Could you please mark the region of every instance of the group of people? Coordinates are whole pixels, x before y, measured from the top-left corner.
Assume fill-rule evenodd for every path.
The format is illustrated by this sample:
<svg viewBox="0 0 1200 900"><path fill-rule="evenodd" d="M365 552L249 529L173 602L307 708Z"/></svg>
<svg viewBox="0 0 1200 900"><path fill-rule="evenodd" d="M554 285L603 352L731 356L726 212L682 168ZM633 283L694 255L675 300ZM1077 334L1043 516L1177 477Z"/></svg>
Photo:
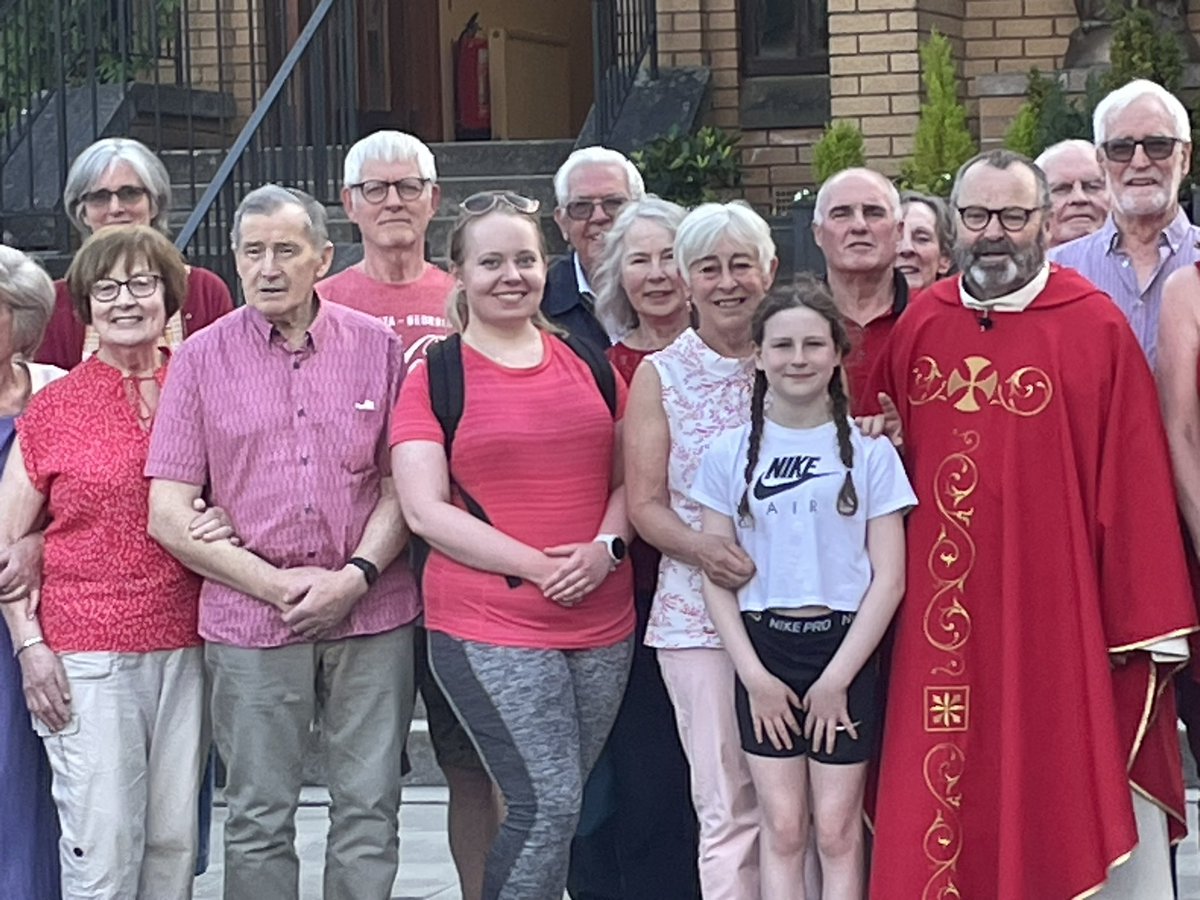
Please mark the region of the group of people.
<svg viewBox="0 0 1200 900"><path fill-rule="evenodd" d="M63 195L86 240L57 286L20 251L0 247L0 605L8 629L0 637L0 896L19 898L187 898L204 841L210 739L225 765L224 896L230 900L298 897L295 819L313 723L318 723L331 804L323 883L326 898L388 898L396 875L403 749L418 691L449 792L448 838L465 899L574 900L988 897L1168 900L1173 894L1169 847L1185 826L1176 718L1198 707L1187 638L1200 629L1188 569L1200 537L1200 235L1176 202L1191 154L1189 118L1176 98L1150 82L1131 82L1096 108L1094 145L1060 144L1035 162L1001 149L977 155L957 172L950 201L900 193L872 169L846 169L821 185L813 222L826 276L781 279L769 225L740 201L684 208L646 193L638 170L618 152L597 146L573 152L556 175L554 220L572 250L551 264L535 199L487 190L460 203L444 272L427 259L425 235L441 201L433 153L414 136L381 130L347 153L341 201L362 235L363 261L334 275L323 206L302 192L266 184L242 199L231 231L243 307L210 272L188 266L164 234L170 187L160 161L138 142L106 138L75 160Z"/></svg>

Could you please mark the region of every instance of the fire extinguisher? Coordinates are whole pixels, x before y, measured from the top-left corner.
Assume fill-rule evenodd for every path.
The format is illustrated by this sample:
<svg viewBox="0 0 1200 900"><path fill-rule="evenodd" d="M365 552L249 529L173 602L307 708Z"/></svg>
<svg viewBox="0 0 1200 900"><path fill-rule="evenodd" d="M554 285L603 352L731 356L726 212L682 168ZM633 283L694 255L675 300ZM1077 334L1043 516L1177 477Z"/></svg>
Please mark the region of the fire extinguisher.
<svg viewBox="0 0 1200 900"><path fill-rule="evenodd" d="M488 61L488 43L478 22L479 16L477 11L471 17L456 42L456 135L459 140L487 139L491 136L490 91Z"/></svg>

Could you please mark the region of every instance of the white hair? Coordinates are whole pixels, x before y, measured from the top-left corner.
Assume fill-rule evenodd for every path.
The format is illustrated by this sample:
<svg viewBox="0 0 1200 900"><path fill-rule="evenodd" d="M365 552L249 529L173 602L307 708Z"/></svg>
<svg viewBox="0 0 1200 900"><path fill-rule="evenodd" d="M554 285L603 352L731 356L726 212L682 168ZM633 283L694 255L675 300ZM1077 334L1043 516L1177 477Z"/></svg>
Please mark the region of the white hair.
<svg viewBox="0 0 1200 900"><path fill-rule="evenodd" d="M863 167L853 167L839 171L826 180L819 188L815 202L813 224L820 227L824 220L824 216L829 194L836 185L850 176L868 176L876 180L880 185L884 186L889 199L893 218L898 221L903 218L903 213L900 195L895 185L883 175L875 170Z"/></svg>
<svg viewBox="0 0 1200 900"><path fill-rule="evenodd" d="M32 359L41 341L55 306L55 292L53 284L46 271L22 252L10 246L0 245L0 303L8 307L12 315L12 342L15 355L27 359Z"/></svg>
<svg viewBox="0 0 1200 900"><path fill-rule="evenodd" d="M1047 162L1063 152L1070 150L1077 150L1086 154L1091 158L1095 159L1096 149L1095 145L1089 141L1082 139L1068 139L1056 143L1044 149L1040 155L1034 160L1035 164L1044 170Z"/></svg>
<svg viewBox="0 0 1200 900"><path fill-rule="evenodd" d="M675 248L676 266L685 283L690 286L690 265L711 254L723 239L728 239L737 246L752 250L764 275L769 275L776 256L776 250L769 226L745 201L737 200L726 203L704 203L692 210L681 223L676 233Z"/></svg>
<svg viewBox="0 0 1200 900"><path fill-rule="evenodd" d="M652 222L667 231L673 240L687 212L681 206L653 195L648 195L642 199L625 205L605 237L603 253L592 283L596 294L595 313L609 333L621 335L636 327L639 320L621 280L626 247L626 236L637 221Z"/></svg>
<svg viewBox="0 0 1200 900"><path fill-rule="evenodd" d="M574 171L581 166L595 165L616 166L624 171L628 185L631 200L640 200L645 194L644 182L641 174L637 168L629 159L619 152L602 146L593 146L579 149L571 153L554 175L554 186L557 205L562 208L569 200L569 180Z"/></svg>
<svg viewBox="0 0 1200 900"><path fill-rule="evenodd" d="M92 231L84 222L81 214L84 203L82 199L108 171L115 163L122 162L129 166L150 195L154 213L149 224L164 234L169 235L169 216L171 204L170 176L161 160L141 142L130 138L112 137L99 140L84 149L72 163L65 182L63 196L64 209L70 220L82 234L89 235Z"/></svg>
<svg viewBox="0 0 1200 900"><path fill-rule="evenodd" d="M437 177L434 155L427 145L415 136L395 130L379 130L356 142L349 150L344 163L343 182L346 187L361 182L363 169L367 162L382 162L386 163L415 162L420 178L436 183Z"/></svg>
<svg viewBox="0 0 1200 900"><path fill-rule="evenodd" d="M1136 101L1145 97L1152 97L1159 102L1172 120L1175 132L1172 136L1186 143L1191 143L1191 126L1187 111L1179 99L1160 85L1145 79L1137 79L1113 91L1103 98L1097 106L1093 116L1093 132L1095 145L1100 146L1108 140L1108 121Z"/></svg>
<svg viewBox="0 0 1200 900"><path fill-rule="evenodd" d="M288 206L298 207L305 213L308 220L306 231L312 246L320 251L328 244L327 220L325 207L304 191L269 183L253 190L244 197L235 211L231 233L231 246L236 251L240 249L242 221L246 216L259 215L270 215Z"/></svg>

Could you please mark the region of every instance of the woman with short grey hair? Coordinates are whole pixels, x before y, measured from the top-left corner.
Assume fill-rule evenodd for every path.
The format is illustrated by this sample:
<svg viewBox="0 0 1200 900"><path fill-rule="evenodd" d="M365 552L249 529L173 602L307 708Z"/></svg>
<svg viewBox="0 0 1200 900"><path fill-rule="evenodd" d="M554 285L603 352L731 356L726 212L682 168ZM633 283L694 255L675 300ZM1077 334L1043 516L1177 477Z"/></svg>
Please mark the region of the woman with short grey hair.
<svg viewBox="0 0 1200 900"><path fill-rule="evenodd" d="M29 716L22 691L22 676L7 629L0 628L0 771L5 773L0 782L0 842L3 846L4 865L0 867L0 897L47 898L59 896L58 821L50 790L50 775L43 746L29 726ZM54 290L50 277L24 253L0 244L0 471L14 440L16 419L34 392L65 373L57 368L27 362L34 355L53 310ZM20 574L22 558L31 554L41 560L41 535L33 535L19 540L0 554L0 601L13 598L25 588Z"/></svg>
<svg viewBox="0 0 1200 900"><path fill-rule="evenodd" d="M954 271L953 255L956 231L955 221L946 202L940 197L905 190L901 195L903 215L901 240L898 245L896 268L907 280L910 292L922 290Z"/></svg>
<svg viewBox="0 0 1200 900"><path fill-rule="evenodd" d="M143 144L130 138L112 137L95 142L79 154L68 172L63 197L64 207L73 224L85 236L114 225L148 225L168 236L171 193L169 174L160 159ZM213 272L197 267L189 267L187 298L181 310L165 325L163 344L169 349L234 308L228 286ZM93 354L99 346L95 331L87 326L73 313L75 303L64 280L55 283L56 299L55 310L37 359L69 370Z"/></svg>

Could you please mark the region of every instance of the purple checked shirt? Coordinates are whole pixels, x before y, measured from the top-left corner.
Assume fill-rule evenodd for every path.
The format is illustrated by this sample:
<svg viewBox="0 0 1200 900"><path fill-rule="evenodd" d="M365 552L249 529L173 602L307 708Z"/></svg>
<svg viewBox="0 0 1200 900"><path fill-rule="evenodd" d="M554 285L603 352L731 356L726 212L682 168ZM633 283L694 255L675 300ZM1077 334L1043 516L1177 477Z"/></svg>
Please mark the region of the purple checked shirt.
<svg viewBox="0 0 1200 900"><path fill-rule="evenodd" d="M1139 286L1132 261L1120 247L1120 235L1111 214L1097 232L1051 249L1048 253L1049 260L1075 269L1110 296L1126 317L1152 369L1156 366L1158 326L1164 284L1172 272L1200 261L1200 229L1190 223L1181 210L1160 237L1159 246L1160 263L1145 286Z"/></svg>
<svg viewBox="0 0 1200 900"><path fill-rule="evenodd" d="M382 478L388 476L388 420L405 370L401 343L387 326L338 304L322 303L301 349L293 351L257 309L241 307L184 342L174 355L156 417L146 469L146 476L211 487L211 501L227 510L246 548L278 567L313 566L340 569L353 554L379 498ZM275 647L304 640L283 623L277 608L207 578L201 590L199 630L204 639L246 648ZM419 611L416 584L403 553L326 639L379 633L413 622Z"/></svg>

